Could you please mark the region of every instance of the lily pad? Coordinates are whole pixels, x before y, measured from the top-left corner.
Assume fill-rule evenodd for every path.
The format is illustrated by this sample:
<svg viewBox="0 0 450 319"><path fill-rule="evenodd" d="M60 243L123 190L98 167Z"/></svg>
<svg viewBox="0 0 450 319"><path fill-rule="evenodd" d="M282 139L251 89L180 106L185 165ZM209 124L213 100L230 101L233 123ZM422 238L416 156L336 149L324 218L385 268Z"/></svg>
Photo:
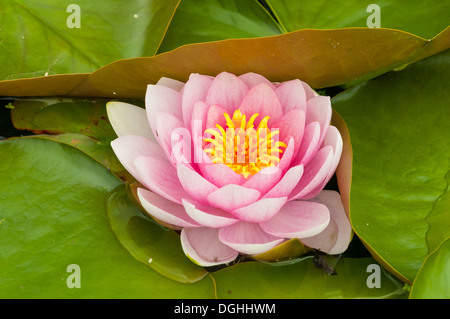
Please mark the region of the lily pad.
<svg viewBox="0 0 450 319"><path fill-rule="evenodd" d="M179 283L161 276L133 258L118 242L108 224L104 204L107 194L122 183L103 166L73 147L40 138L27 137L8 139L0 142L0 181L0 192L2 209L0 213L0 298L210 298L214 297L214 284L209 276L196 283L189 285ZM77 274L79 278L80 289L73 285L77 283Z"/></svg>
<svg viewBox="0 0 450 319"><path fill-rule="evenodd" d="M368 279L372 274L372 267L380 267L373 258L350 259L346 258L339 259L332 257L334 264L335 275L329 275L322 269L314 265L312 257L298 261L297 263L280 267L258 262L244 262L212 273L217 285L217 292L218 298L229 298L233 299L250 298L281 298L285 299L300 298L306 299L347 298L400 298L405 297L402 283L381 268L377 268L380 284L379 288L370 288L367 284Z"/></svg>
<svg viewBox="0 0 450 319"><path fill-rule="evenodd" d="M349 138L352 146L351 163L348 162L348 150L343 156L352 167L349 206L351 222L356 233L373 253L376 258L400 278L407 282L412 282L425 258L448 234L450 215L448 200L450 159L450 144L448 143L450 110L448 106L450 100L448 79L450 75L450 51L446 51L416 63L399 72L392 72L343 92L332 99L332 104L344 121L348 132L341 130L345 140Z"/></svg>
<svg viewBox="0 0 450 319"><path fill-rule="evenodd" d="M0 71L0 79L5 80L69 73L89 73L115 60L143 56L151 56L155 54L161 42L170 21L180 0L153 0L133 1L126 4L119 0L101 1L79 0L72 4L66 1L56 0L4 0L2 4L2 13L0 17L1 32L0 51L0 60L2 67Z"/></svg>
<svg viewBox="0 0 450 319"><path fill-rule="evenodd" d="M425 260L411 288L410 299L450 299L450 239L447 239L441 243L436 250L431 253Z"/></svg>

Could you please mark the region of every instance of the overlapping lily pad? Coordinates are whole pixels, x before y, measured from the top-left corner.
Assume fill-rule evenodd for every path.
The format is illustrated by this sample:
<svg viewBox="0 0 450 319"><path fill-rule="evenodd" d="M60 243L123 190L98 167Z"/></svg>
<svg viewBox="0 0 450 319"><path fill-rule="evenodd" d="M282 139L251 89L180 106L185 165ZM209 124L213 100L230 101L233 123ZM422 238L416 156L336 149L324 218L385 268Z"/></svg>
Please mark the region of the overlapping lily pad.
<svg viewBox="0 0 450 319"><path fill-rule="evenodd" d="M0 71L0 80L6 80L69 73L86 73L91 72L115 60L143 56L151 56L155 54L161 42L170 21L180 0L154 0L132 1L126 4L119 0L102 1L79 0L74 3L58 0L4 0L2 4L0 19L0 60L2 67Z"/></svg>
<svg viewBox="0 0 450 319"><path fill-rule="evenodd" d="M449 189L450 147L448 140L450 129L448 121L450 117L449 101L450 53L449 50L412 65L402 71L390 73L346 91L333 98L332 104L344 120L348 130L353 151L352 174L350 194L350 216L354 230L373 251L376 257L401 278L412 283L427 254L449 235L448 225L450 218L447 194Z"/></svg>

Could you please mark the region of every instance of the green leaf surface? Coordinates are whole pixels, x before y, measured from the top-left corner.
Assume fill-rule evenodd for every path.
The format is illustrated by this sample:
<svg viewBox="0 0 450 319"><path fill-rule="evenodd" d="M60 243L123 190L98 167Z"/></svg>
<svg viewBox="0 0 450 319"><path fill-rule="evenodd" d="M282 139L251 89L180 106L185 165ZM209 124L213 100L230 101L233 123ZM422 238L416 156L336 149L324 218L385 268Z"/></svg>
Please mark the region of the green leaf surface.
<svg viewBox="0 0 450 319"><path fill-rule="evenodd" d="M390 73L343 92L332 99L332 105L345 121L349 133L353 154L350 195L350 217L354 230L373 252L375 256L401 278L412 283L426 255L449 235L450 207L448 200L450 161L449 127L450 110L449 106L450 51L448 50L432 57L409 66L402 71Z"/></svg>
<svg viewBox="0 0 450 319"><path fill-rule="evenodd" d="M372 282L371 276L374 272L368 267L372 264L379 267L373 258L352 259L348 258L339 259L332 257L327 259L328 263L333 264L336 275L329 275L314 264L312 257L301 260L294 264L282 266L273 266L268 264L255 262L247 262L239 264L212 273L217 285L217 292L218 298L228 298L235 299L246 298L250 299L261 298L291 299L296 298L312 299L357 298L396 298L404 296L403 285L395 278L378 267L380 288L368 288L367 281Z"/></svg>
<svg viewBox="0 0 450 319"><path fill-rule="evenodd" d="M58 135L41 135L41 137L68 144L81 150L91 156L114 172L122 172L124 169L111 149L110 142L117 137L107 117L106 108L106 104L109 100L89 99L46 98L44 99L22 99L14 101L14 108L11 112L12 122L17 129L28 130L38 133L49 133Z"/></svg>
<svg viewBox="0 0 450 319"><path fill-rule="evenodd" d="M442 244L426 258L411 288L410 299L450 299L450 239L446 239Z"/></svg>
<svg viewBox="0 0 450 319"><path fill-rule="evenodd" d="M108 195L106 206L107 214L110 225L116 236L123 246L138 260L164 276L183 283L191 283L199 281L209 273L202 267L197 266L186 257L181 247L180 236L172 230L162 227L149 217L142 214L139 210L128 197L126 184L119 186Z"/></svg>
<svg viewBox="0 0 450 319"><path fill-rule="evenodd" d="M169 27L158 52L160 53L169 51L186 44L214 41L235 38L248 38L277 35L281 33L277 25L263 7L255 0L207 0L197 1L181 0L180 4Z"/></svg>
<svg viewBox="0 0 450 319"><path fill-rule="evenodd" d="M144 0L124 2L120 0L102 1L79 0L73 3L61 0L3 0L0 9L0 71L0 79L27 78L55 74L91 72L115 60L143 56L151 56L156 53L179 0ZM79 21L79 28L75 25Z"/></svg>
<svg viewBox="0 0 450 319"><path fill-rule="evenodd" d="M121 245L114 235L108 223L105 210L105 198L110 191L122 183L104 167L73 147L40 138L17 138L0 141L0 181L0 200L1 204L0 221L0 298L209 298L214 298L214 284L208 276L199 282L189 285L179 283L161 276L133 258ZM80 268L80 288L69 288L67 283L77 282L71 276L76 273L68 270L68 266L76 263Z"/></svg>
<svg viewBox="0 0 450 319"><path fill-rule="evenodd" d="M431 38L449 25L450 2L438 0L423 1L419 0L385 0L377 3L372 0L338 0L332 1L320 0L310 1L288 0L266 0L286 31L293 31L301 29L329 29L355 27L367 27L374 18L373 14L379 9L380 27L402 30L415 34L424 38ZM379 6L375 10L373 5Z"/></svg>

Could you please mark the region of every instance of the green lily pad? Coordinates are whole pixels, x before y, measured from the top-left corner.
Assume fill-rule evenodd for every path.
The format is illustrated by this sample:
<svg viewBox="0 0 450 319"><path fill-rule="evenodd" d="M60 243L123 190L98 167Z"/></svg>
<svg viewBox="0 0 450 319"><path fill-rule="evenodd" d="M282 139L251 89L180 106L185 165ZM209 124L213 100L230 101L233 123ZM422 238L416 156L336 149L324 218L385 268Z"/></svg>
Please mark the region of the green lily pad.
<svg viewBox="0 0 450 319"><path fill-rule="evenodd" d="M195 298L214 298L214 284L209 276L194 284L187 285L165 278L134 259L118 242L109 226L105 210L105 199L108 193L122 183L103 166L78 150L64 144L39 138L28 137L8 139L0 142L0 181L0 197L2 209L0 213L0 298ZM76 287L78 275L80 288Z"/></svg>
<svg viewBox="0 0 450 319"><path fill-rule="evenodd" d="M230 0L226 1L214 0L203 0L198 2L182 0L179 5L169 26L158 53L167 52L185 44L207 42L235 38L248 38L277 35L281 33L276 22L257 0Z"/></svg>
<svg viewBox="0 0 450 319"><path fill-rule="evenodd" d="M402 30L427 38L431 38L448 26L448 13L450 9L450 3L446 1L434 0L427 1L417 0L386 0L378 3L371 0L339 0L330 2L325 0L306 1L290 0L266 0L272 10L286 31L293 31L301 29L329 29L355 27L368 27L367 20L374 22L372 15L379 9L380 27Z"/></svg>
<svg viewBox="0 0 450 319"><path fill-rule="evenodd" d="M123 184L114 189L108 196L106 204L107 216L112 229L120 242L136 259L164 276L183 283L191 283L199 281L209 273L202 267L197 266L186 257L182 250L179 235L172 230L163 227L147 216L141 213L137 207L128 199L127 190L127 185Z"/></svg>
<svg viewBox="0 0 450 319"><path fill-rule="evenodd" d="M355 232L372 251L377 259L404 281L412 282L428 253L436 248L437 244L447 237L450 214L448 199L450 162L449 126L450 110L448 106L450 100L448 79L450 75L450 50L446 51L414 64L399 72L392 72L343 92L332 99L332 104L345 122L352 147L350 202L350 217Z"/></svg>
<svg viewBox="0 0 450 319"><path fill-rule="evenodd" d="M74 3L60 0L4 0L2 4L0 19L1 30L0 45L0 79L5 80L69 73L88 73L118 59L155 55L170 21L180 0L154 0L132 1L124 5L122 0L101 1L79 0Z"/></svg>
<svg viewBox="0 0 450 319"><path fill-rule="evenodd" d="M410 298L415 299L450 299L450 239L445 239L438 248L429 255L424 262L411 288Z"/></svg>
<svg viewBox="0 0 450 319"><path fill-rule="evenodd" d="M50 139L70 145L79 149L91 156L114 172L123 175L124 168L120 163L111 148L110 142L117 137L107 117L106 106L107 100L95 99L90 99L47 98L43 99L22 99L14 101L14 108L11 112L12 122L17 129L28 130L32 131L37 134L42 133L50 133L39 137Z"/></svg>
<svg viewBox="0 0 450 319"><path fill-rule="evenodd" d="M289 299L296 298L312 299L339 298L398 298L405 297L405 293L402 288L403 284L380 267L373 258L351 259L347 258L339 259L331 257L327 260L334 265L335 275L330 275L314 264L312 257L298 261L294 264L282 266L273 266L267 263L249 262L241 263L212 273L217 285L217 292L218 298L229 298L233 299L250 298L277 298ZM376 273L369 267L375 267L379 275L379 288L366 285L368 281L372 284L372 277Z"/></svg>

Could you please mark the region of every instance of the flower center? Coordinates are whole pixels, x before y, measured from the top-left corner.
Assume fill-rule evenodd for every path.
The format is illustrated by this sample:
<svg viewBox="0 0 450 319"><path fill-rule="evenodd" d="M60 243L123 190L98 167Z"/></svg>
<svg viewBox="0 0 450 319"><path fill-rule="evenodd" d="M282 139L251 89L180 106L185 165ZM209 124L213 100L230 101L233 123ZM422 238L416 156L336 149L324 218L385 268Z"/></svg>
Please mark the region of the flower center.
<svg viewBox="0 0 450 319"><path fill-rule="evenodd" d="M278 141L278 136L280 132L278 129L269 129L267 126L269 115L263 118L256 129L254 127L254 121L260 114L254 113L247 122L245 113L244 116L240 110L236 110L231 119L228 113L223 114L225 118L227 129L216 123L215 128L207 128L204 133L210 133L212 136L203 140L207 143L203 149L208 155L213 163L219 163L224 164L231 168L232 170L246 178L255 174L264 168L278 165L280 158L280 154L284 151L280 148L288 147L285 143Z"/></svg>

